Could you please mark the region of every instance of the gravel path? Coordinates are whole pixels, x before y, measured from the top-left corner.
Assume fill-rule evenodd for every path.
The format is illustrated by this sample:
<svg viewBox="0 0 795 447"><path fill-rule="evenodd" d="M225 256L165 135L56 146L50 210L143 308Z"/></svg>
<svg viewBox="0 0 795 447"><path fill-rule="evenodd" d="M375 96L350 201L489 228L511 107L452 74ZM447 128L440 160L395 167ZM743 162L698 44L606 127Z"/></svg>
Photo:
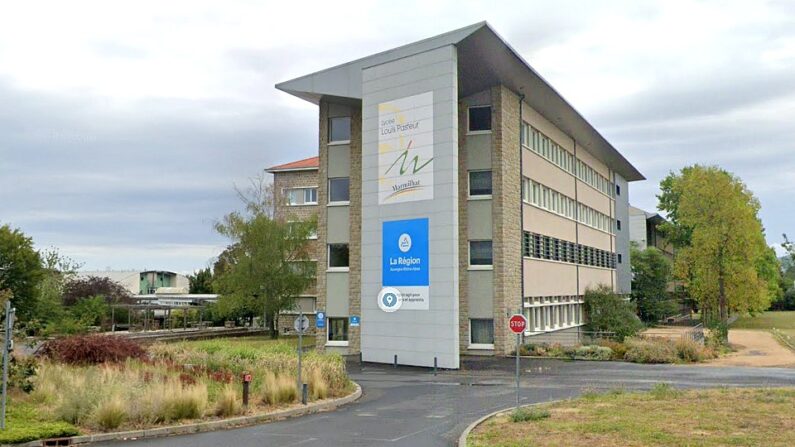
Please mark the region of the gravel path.
<svg viewBox="0 0 795 447"><path fill-rule="evenodd" d="M710 366L742 366L765 367L790 367L795 368L795 352L779 344L770 332L762 330L732 329L729 333L729 342L738 351L707 363Z"/></svg>

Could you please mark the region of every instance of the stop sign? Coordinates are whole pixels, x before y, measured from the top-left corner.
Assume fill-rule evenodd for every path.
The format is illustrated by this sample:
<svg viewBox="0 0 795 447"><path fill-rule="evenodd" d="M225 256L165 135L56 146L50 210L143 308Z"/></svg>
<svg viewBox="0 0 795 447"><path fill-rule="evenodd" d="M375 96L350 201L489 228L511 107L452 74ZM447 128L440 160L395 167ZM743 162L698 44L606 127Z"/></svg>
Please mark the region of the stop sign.
<svg viewBox="0 0 795 447"><path fill-rule="evenodd" d="M522 315L518 314L515 314L510 317L509 322L509 329L514 333L519 334L525 331L527 327L527 322L526 318Z"/></svg>

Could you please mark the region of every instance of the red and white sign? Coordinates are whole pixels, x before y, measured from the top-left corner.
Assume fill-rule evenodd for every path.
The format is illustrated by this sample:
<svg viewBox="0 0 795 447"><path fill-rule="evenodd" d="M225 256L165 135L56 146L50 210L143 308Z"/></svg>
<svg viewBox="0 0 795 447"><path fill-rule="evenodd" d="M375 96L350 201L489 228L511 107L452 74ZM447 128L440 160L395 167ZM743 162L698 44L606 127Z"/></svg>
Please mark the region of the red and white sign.
<svg viewBox="0 0 795 447"><path fill-rule="evenodd" d="M243 382L251 382L252 380L252 376L251 374L245 373L243 376Z"/></svg>
<svg viewBox="0 0 795 447"><path fill-rule="evenodd" d="M509 322L509 328L513 333L520 334L526 330L527 326L527 322L526 318L522 315L518 314L515 314L510 317Z"/></svg>

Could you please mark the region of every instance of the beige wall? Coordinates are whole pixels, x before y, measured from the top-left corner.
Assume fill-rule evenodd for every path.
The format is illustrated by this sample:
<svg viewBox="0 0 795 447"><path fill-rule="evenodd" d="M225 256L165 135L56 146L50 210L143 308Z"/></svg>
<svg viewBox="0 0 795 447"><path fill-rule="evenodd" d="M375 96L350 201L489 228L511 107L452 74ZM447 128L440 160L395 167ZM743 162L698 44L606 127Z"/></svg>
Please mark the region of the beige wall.
<svg viewBox="0 0 795 447"><path fill-rule="evenodd" d="M576 294L577 288L576 284L577 280L577 265L552 261L528 259L524 258L524 265L525 296L545 296L572 295Z"/></svg>
<svg viewBox="0 0 795 447"><path fill-rule="evenodd" d="M580 266L580 286L579 294L585 294L586 289L595 287L601 284L611 286L613 285L614 275L613 271L609 269Z"/></svg>

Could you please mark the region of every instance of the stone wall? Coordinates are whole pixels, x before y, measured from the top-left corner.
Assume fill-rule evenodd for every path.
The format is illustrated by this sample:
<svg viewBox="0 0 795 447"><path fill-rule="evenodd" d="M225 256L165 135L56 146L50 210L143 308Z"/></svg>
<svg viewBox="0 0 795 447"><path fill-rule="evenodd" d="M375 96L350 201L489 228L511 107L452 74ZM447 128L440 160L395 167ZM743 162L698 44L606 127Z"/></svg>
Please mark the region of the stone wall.
<svg viewBox="0 0 795 447"><path fill-rule="evenodd" d="M494 296L495 354L507 354L515 348L515 337L507 328L508 316L518 311L522 307L521 290L521 224L520 215L521 197L519 97L505 87L500 85L492 88L493 121L492 128L493 212L494 216L493 237Z"/></svg>

